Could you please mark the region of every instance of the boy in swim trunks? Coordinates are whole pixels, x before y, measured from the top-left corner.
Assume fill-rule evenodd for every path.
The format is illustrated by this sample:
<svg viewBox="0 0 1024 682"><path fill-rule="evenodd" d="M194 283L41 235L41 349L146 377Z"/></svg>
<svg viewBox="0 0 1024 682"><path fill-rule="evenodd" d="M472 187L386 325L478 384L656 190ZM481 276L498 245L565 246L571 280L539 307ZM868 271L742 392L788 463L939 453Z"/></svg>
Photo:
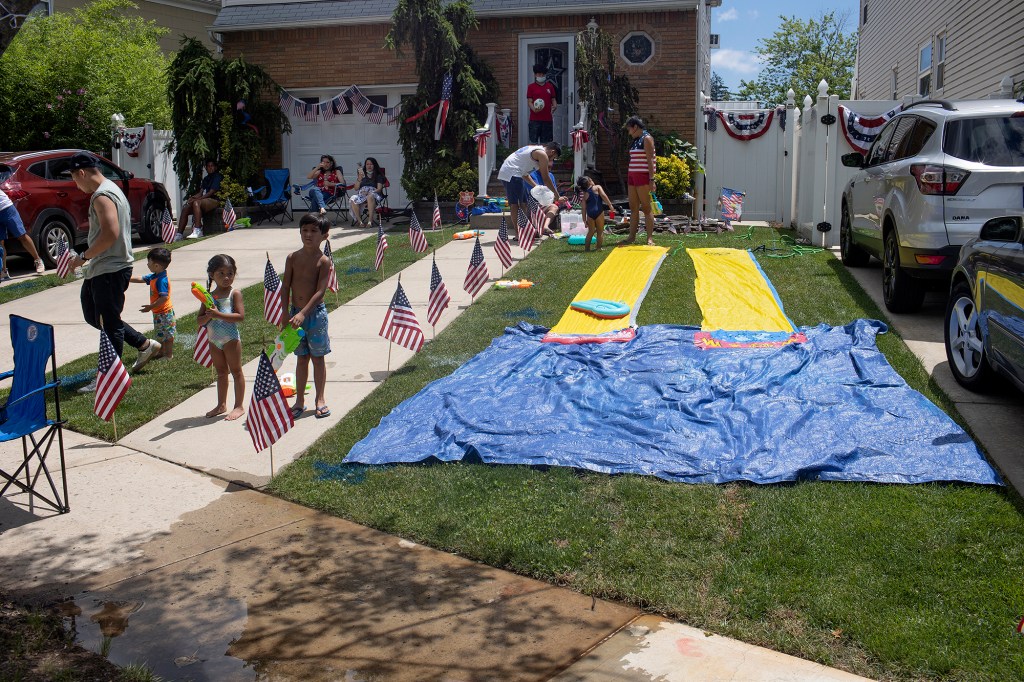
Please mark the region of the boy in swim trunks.
<svg viewBox="0 0 1024 682"><path fill-rule="evenodd" d="M158 247L147 253L147 264L151 274L141 277L131 276L130 282L148 284L150 289L150 304L140 308L140 312L152 312L157 341L159 342L161 350L151 356L145 358L146 361L162 357L171 358L173 354L173 346L176 333L176 320L175 313L171 300L171 289L167 273L167 269L171 261L171 253L167 248ZM145 364L142 353L132 368L133 373Z"/></svg>
<svg viewBox="0 0 1024 682"><path fill-rule="evenodd" d="M320 418L328 417L331 413L324 396L326 377L325 356L331 352L328 325L328 316L324 300L332 260L322 251L322 244L332 225L326 217L309 213L300 218L299 231L302 247L287 257L282 284L282 300L290 301L290 323L293 328L305 329L305 335L295 352L297 356L295 402L291 410L293 417L298 418L305 410L304 402L309 363L312 357L315 393L315 417Z"/></svg>

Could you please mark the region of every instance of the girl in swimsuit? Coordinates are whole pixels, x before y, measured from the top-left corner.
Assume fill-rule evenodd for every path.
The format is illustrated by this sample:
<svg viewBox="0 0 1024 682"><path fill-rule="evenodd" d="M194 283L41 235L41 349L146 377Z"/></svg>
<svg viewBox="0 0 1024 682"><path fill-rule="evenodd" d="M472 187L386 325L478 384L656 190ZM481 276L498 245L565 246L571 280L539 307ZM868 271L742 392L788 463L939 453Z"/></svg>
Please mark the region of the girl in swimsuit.
<svg viewBox="0 0 1024 682"><path fill-rule="evenodd" d="M208 289L216 282L216 288L210 290L217 308L211 309L202 304L197 319L199 326L206 326L209 338L211 356L217 375L218 404L205 415L212 418L226 413L225 420L236 420L244 414L243 402L245 391L245 379L242 370L240 337L238 325L245 317L244 304L241 290L231 289L237 270L234 259L226 255L216 255L208 262ZM229 374L234 380L234 408L228 413L226 403Z"/></svg>

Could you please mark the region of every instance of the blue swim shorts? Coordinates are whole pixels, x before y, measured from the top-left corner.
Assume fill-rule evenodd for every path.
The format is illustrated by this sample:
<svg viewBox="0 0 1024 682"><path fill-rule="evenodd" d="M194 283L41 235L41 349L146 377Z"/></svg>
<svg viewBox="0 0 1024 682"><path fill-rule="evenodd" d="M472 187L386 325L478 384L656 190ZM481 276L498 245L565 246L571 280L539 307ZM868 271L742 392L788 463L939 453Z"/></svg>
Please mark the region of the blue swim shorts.
<svg viewBox="0 0 1024 682"><path fill-rule="evenodd" d="M331 352L328 324L328 314L324 303L320 303L304 320L301 327L305 332L305 336L299 344L294 353L299 356L310 355L314 357L323 357ZM290 310L293 316L299 312L299 308L291 305Z"/></svg>
<svg viewBox="0 0 1024 682"><path fill-rule="evenodd" d="M508 181L504 181L504 185L506 192L506 198L509 204L527 204L530 197L530 189L525 181L522 177L517 176Z"/></svg>
<svg viewBox="0 0 1024 682"><path fill-rule="evenodd" d="M24 226L16 207L12 205L0 211L0 240L10 239L14 239L26 234Z"/></svg>

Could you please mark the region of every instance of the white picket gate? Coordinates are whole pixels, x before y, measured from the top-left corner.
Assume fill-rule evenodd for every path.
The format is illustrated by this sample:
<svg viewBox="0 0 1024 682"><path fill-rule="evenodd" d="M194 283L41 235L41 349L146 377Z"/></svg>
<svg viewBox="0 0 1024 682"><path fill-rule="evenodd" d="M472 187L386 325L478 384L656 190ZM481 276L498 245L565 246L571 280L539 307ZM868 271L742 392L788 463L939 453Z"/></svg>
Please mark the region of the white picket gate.
<svg viewBox="0 0 1024 682"><path fill-rule="evenodd" d="M172 130L156 130L148 122L145 126L145 136L138 150L138 156L130 156L123 145L111 149L111 160L125 170L132 172L136 177L145 178L162 183L170 196L172 215L176 218L180 215L182 200L182 192L173 164L173 155L166 149L173 138Z"/></svg>

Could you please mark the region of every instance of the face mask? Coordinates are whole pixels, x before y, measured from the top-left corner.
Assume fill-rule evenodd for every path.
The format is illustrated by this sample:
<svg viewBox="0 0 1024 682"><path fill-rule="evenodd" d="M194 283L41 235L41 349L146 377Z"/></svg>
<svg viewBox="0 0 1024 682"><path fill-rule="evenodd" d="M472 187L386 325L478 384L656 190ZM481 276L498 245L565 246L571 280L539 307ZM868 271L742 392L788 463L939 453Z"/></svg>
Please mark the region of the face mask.
<svg viewBox="0 0 1024 682"><path fill-rule="evenodd" d="M546 77L542 76L535 78L535 82L538 84L543 85L546 81Z"/></svg>

